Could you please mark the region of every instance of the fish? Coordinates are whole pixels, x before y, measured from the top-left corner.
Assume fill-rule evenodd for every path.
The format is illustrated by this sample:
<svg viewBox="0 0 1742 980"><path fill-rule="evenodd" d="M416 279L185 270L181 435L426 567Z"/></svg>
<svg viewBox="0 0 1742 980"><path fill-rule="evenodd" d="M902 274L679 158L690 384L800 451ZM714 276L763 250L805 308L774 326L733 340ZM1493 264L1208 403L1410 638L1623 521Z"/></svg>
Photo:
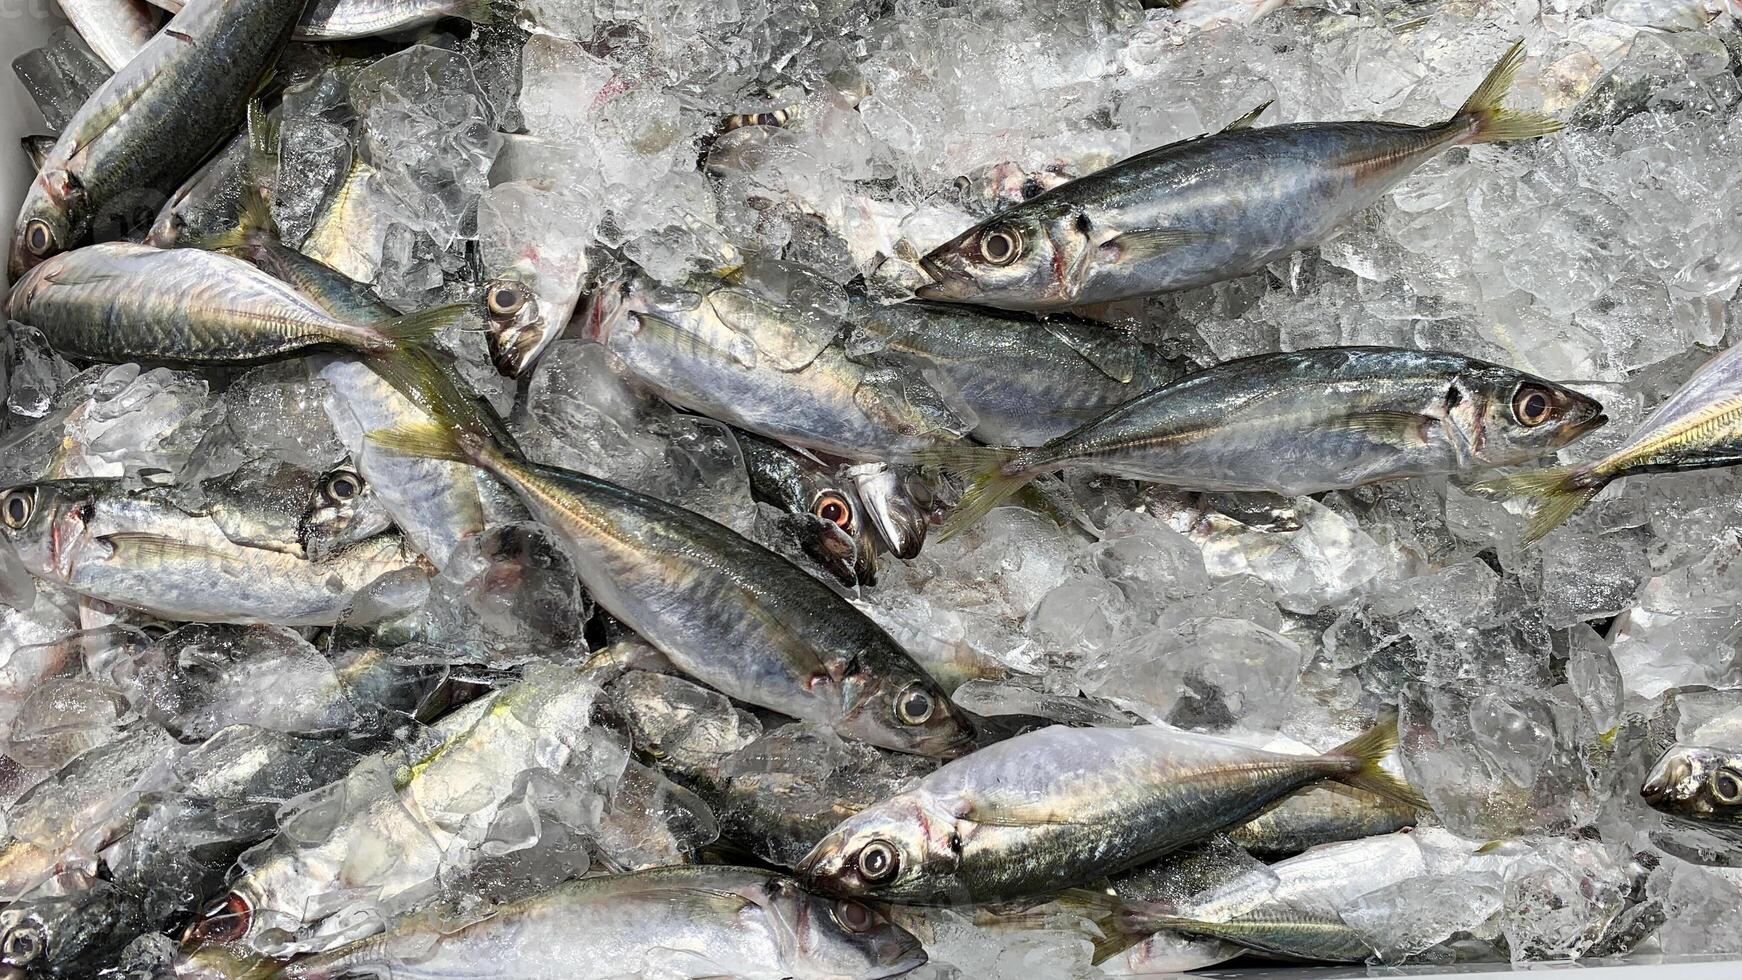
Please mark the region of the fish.
<svg viewBox="0 0 1742 980"><path fill-rule="evenodd" d="M1640 796L1655 810L1718 832L1724 836L1742 840L1742 752L1721 746L1677 743L1655 762L1640 788Z"/></svg>
<svg viewBox="0 0 1742 980"><path fill-rule="evenodd" d="M234 256L195 249L164 249L113 241L61 253L39 263L13 287L6 304L6 316L40 330L59 354L76 359L116 363L140 360L176 365L245 364L322 348L340 348L380 359L428 339L438 330L473 316L468 304L453 304L389 321L351 322L338 318L285 283Z"/></svg>
<svg viewBox="0 0 1742 980"><path fill-rule="evenodd" d="M1258 871L1241 874L1183 902L1121 901L1113 934L1097 948L1097 965L1110 976L1141 975L1203 968L1232 958L1245 948L1291 959L1358 963L1373 953L1365 940L1342 920L1340 913L1368 893L1429 873L1428 856L1411 833L1391 833L1319 846Z"/></svg>
<svg viewBox="0 0 1742 980"><path fill-rule="evenodd" d="M153 494L172 498L176 507L189 516L209 518L228 542L249 547L264 548L311 560L321 560L344 547L375 536L392 528L392 520L374 498L372 489L354 469L346 465L318 475L286 463L258 460L245 463L233 472L205 480L185 492L150 490Z"/></svg>
<svg viewBox="0 0 1742 980"><path fill-rule="evenodd" d="M293 34L294 40L319 43L355 40L408 32L449 18L466 20L478 25L486 25L494 22L493 0L310 0ZM188 3L184 0L151 0L153 5L178 14Z"/></svg>
<svg viewBox="0 0 1742 980"><path fill-rule="evenodd" d="M802 861L795 873L811 888L843 896L930 905L981 904L1045 896L1137 866L1222 829L1245 822L1291 792L1328 779L1354 785L1413 806L1426 807L1420 794L1383 770L1379 761L1396 745L1395 719L1389 719L1321 756L1284 755L1219 738L1152 725L1124 728L1052 726L1005 740L948 763L904 791L845 820Z"/></svg>
<svg viewBox="0 0 1742 980"><path fill-rule="evenodd" d="M926 963L920 943L867 905L808 894L788 877L757 869L709 866L667 868L567 882L484 915L442 922L439 912L396 924L386 935L287 964L280 975L289 980L330 980L353 975L397 975L406 968L432 980L475 976L478 963L487 961L492 971L521 980L581 980L643 974L695 978L729 976L760 980L788 978L881 978L902 976Z"/></svg>
<svg viewBox="0 0 1742 980"><path fill-rule="evenodd" d="M955 534L1042 474L1074 465L1120 477L1202 491L1262 491L1294 496L1413 476L1463 473L1528 460L1561 448L1607 422L1599 402L1563 386L1508 367L1454 354L1379 347L1334 347L1259 355L1227 362L1161 386L1036 449L962 446L912 454L911 459L974 475L974 481L946 523L944 534Z"/></svg>
<svg viewBox="0 0 1742 980"><path fill-rule="evenodd" d="M978 423L969 435L986 444L1031 447L1043 445L1109 410L1185 373L1181 366L1152 347L1103 324L1062 316L1039 319L974 308L930 303L879 304L859 301L848 314L852 329L888 355L916 367L939 370Z"/></svg>
<svg viewBox="0 0 1742 980"><path fill-rule="evenodd" d="M1155 148L1048 191L977 224L924 256L920 265L935 281L916 290L919 298L1023 310L1058 310L1202 286L1254 272L1293 252L1317 244L1423 164L1453 146L1521 140L1556 132L1562 123L1549 117L1500 105L1524 59L1522 41L1511 46L1471 96L1448 121L1427 127L1385 122L1300 123L1254 128L1250 115L1222 131Z"/></svg>
<svg viewBox="0 0 1742 980"><path fill-rule="evenodd" d="M666 288L640 273L595 290L584 315L583 338L605 346L622 372L670 403L778 442L853 461L886 460L911 450L953 444L974 427L951 405L951 398L919 375L867 357L853 358L835 341L843 325L829 316L772 301L753 289L714 280L693 279L681 288Z"/></svg>
<svg viewBox="0 0 1742 980"><path fill-rule="evenodd" d="M308 258L350 279L362 282L374 282L380 273L382 244L386 231L386 220L377 201L379 192L375 190L378 171L359 157L354 157L342 182L320 209L312 227L300 247Z"/></svg>
<svg viewBox="0 0 1742 980"><path fill-rule="evenodd" d="M897 642L837 592L793 564L725 526L683 508L582 473L531 463L496 443L463 405L450 412L434 395L423 404L436 405L435 423L373 433L370 438L382 447L420 457L470 463L494 475L523 498L536 519L551 528L570 549L583 584L598 604L661 652L682 672L732 697L836 730L843 736L914 754L948 756L964 752L974 738L969 723L951 707L948 697Z"/></svg>
<svg viewBox="0 0 1742 980"><path fill-rule="evenodd" d="M1258 857L1272 860L1297 854L1319 845L1392 833L1414 826L1417 818L1416 810L1397 801L1339 784L1323 784L1294 793L1257 818L1230 830L1227 835L1236 843Z"/></svg>
<svg viewBox="0 0 1742 980"><path fill-rule="evenodd" d="M274 64L304 6L304 0L196 0L90 97L67 125L27 193L15 225L8 258L9 280L16 283L38 264L117 230L97 227L99 222L127 223L124 210L147 198L154 209L243 123L247 102Z"/></svg>
<svg viewBox="0 0 1742 980"><path fill-rule="evenodd" d="M864 511L880 543L897 558L910 561L920 555L933 522L935 497L931 488L914 468L881 463L863 463L848 467L846 474L853 484Z"/></svg>
<svg viewBox="0 0 1742 980"><path fill-rule="evenodd" d="M234 543L210 516L186 513L161 492L129 493L117 479L44 482L0 491L0 529L35 576L83 595L168 620L222 623L268 623L291 626L333 625L340 620L359 591L382 576L397 573L428 575L428 568L397 533L381 533L314 562L280 550Z"/></svg>
<svg viewBox="0 0 1742 980"><path fill-rule="evenodd" d="M852 480L843 478L841 467L831 466L813 456L745 432L734 431L748 472L752 498L787 512L784 529L811 559L846 587L876 585L876 538Z"/></svg>
<svg viewBox="0 0 1742 980"><path fill-rule="evenodd" d="M145 0L57 0L59 8L90 47L112 70L119 71L157 34L161 18Z"/></svg>
<svg viewBox="0 0 1742 980"><path fill-rule="evenodd" d="M252 182L250 175L252 136L248 131L239 134L174 192L159 211L144 237L144 244L164 249L193 244L222 232L234 224Z"/></svg>
<svg viewBox="0 0 1742 980"><path fill-rule="evenodd" d="M1742 463L1742 346L1729 348L1710 359L1656 409L1624 444L1600 459L1570 466L1523 472L1472 484L1475 493L1523 500L1530 509L1522 536L1526 543L1538 540L1583 508L1614 480L1628 476L1727 467Z"/></svg>

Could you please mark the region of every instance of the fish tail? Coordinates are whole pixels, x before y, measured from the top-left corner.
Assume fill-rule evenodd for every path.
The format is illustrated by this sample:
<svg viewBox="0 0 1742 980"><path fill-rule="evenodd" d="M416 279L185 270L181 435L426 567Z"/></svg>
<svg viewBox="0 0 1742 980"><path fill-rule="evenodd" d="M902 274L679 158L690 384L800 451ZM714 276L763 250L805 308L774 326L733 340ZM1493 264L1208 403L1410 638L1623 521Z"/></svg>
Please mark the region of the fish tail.
<svg viewBox="0 0 1742 980"><path fill-rule="evenodd" d="M1096 966L1142 942L1146 937L1140 934L1114 931L1107 933L1093 942L1091 964Z"/></svg>
<svg viewBox="0 0 1742 980"><path fill-rule="evenodd" d="M470 447L470 454L462 457L404 448L408 452L481 465L480 449L485 446L504 456L519 458L520 452L512 436L491 408L423 346L410 345L369 357L367 363L376 373L426 412L440 429L453 433L453 440L463 447ZM425 441L423 449L436 448Z"/></svg>
<svg viewBox="0 0 1742 980"><path fill-rule="evenodd" d="M1025 452L1021 449L962 444L923 450L911 454L910 460L921 465L934 466L955 474L970 477L972 481L943 526L940 539L947 540L971 526L1000 504L1037 478L1041 473L1018 466Z"/></svg>
<svg viewBox="0 0 1742 980"><path fill-rule="evenodd" d="M1574 466L1528 471L1469 484L1467 489L1478 494L1527 500L1532 508L1524 528L1524 544L1535 542L1583 508L1608 484L1609 479L1588 467Z"/></svg>
<svg viewBox="0 0 1742 980"><path fill-rule="evenodd" d="M473 304L459 303L434 308L356 328L365 337L362 345L366 351L375 352L428 344L438 332L448 327L465 324L468 320L477 321L476 312Z"/></svg>
<svg viewBox="0 0 1742 980"><path fill-rule="evenodd" d="M1370 792L1387 799L1422 810L1430 809L1428 801L1416 790L1383 768L1382 761L1398 744L1397 717L1389 715L1361 734L1326 753L1325 758L1343 763L1346 771L1331 777L1347 785Z"/></svg>
<svg viewBox="0 0 1742 980"><path fill-rule="evenodd" d="M1505 108L1502 104L1525 57L1522 39L1509 48L1452 119L1452 124L1472 127L1466 143L1500 142L1532 138L1555 132L1562 128L1563 122L1542 113Z"/></svg>

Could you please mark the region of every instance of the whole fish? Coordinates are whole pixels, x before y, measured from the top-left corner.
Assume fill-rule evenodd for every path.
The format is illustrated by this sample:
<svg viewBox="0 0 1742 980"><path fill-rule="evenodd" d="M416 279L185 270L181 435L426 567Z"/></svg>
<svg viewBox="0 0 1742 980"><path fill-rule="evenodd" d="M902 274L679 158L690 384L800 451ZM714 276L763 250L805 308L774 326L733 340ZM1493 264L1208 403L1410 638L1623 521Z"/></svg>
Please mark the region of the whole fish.
<svg viewBox="0 0 1742 980"><path fill-rule="evenodd" d="M810 895L787 877L756 869L711 866L667 868L569 882L469 921L422 916L395 925L386 935L288 964L280 974L288 980L327 980L356 975L397 975L410 970L430 980L472 977L484 961L495 975L524 980L587 980L629 975L699 978L729 976L758 980L897 977L921 966L927 959L918 941L866 905Z"/></svg>
<svg viewBox="0 0 1742 980"><path fill-rule="evenodd" d="M431 398L438 408L437 423L371 434L380 445L416 456L470 463L493 474L522 497L536 518L553 529L570 547L583 584L601 606L649 642L683 672L735 698L824 726L875 745L925 755L947 756L963 752L973 737L968 723L951 708L947 696L891 637L843 597L790 562L722 525L680 507L577 472L529 463L497 444L461 405L451 412Z"/></svg>
<svg viewBox="0 0 1742 980"><path fill-rule="evenodd" d="M396 533L380 534L343 549L321 561L231 541L211 517L185 513L160 492L128 493L116 479L43 483L0 491L0 528L33 574L80 594L171 620L289 625L333 625L344 615L356 593L382 576L397 572L426 573L426 567Z"/></svg>
<svg viewBox="0 0 1742 980"><path fill-rule="evenodd" d="M310 0L293 36L299 41L326 42L353 40L406 32L449 18L463 19L478 24L489 24L492 19L492 0ZM188 4L183 0L150 0L155 5L170 12L179 12Z"/></svg>
<svg viewBox="0 0 1742 980"><path fill-rule="evenodd" d="M876 584L876 538L852 481L844 478L840 467L830 466L813 456L745 432L736 431L737 440L744 457L753 498L787 512L788 518L783 527L805 553L845 586Z"/></svg>
<svg viewBox="0 0 1742 980"><path fill-rule="evenodd" d="M1532 138L1559 130L1561 123L1543 115L1503 108L1501 103L1524 59L1521 41L1510 48L1452 119L1430 127L1381 122L1300 123L1252 129L1247 118L1226 130L1153 149L1053 189L986 220L929 253L920 263L936 282L917 291L921 298L973 303L1009 309L1056 310L1200 286L1257 271L1277 259L1321 241L1427 161L1454 146Z"/></svg>
<svg viewBox="0 0 1742 980"><path fill-rule="evenodd" d="M671 403L776 441L850 460L884 460L917 449L953 444L973 428L921 374L870 358L851 358L835 339L842 328L840 321L770 301L755 290L712 280L694 280L681 289L666 288L639 274L595 290L585 314L584 337L605 346L626 374Z"/></svg>
<svg viewBox="0 0 1742 980"><path fill-rule="evenodd" d="M1527 460L1558 449L1608 421L1597 402L1565 387L1513 369L1453 354L1375 347L1340 347L1258 355L1221 364L1157 388L1034 450L958 446L913 456L976 475L946 527L947 534L962 529L1040 475L1072 465L1126 478L1200 490L1265 491L1293 496L1411 476L1466 472Z"/></svg>
<svg viewBox="0 0 1742 980"><path fill-rule="evenodd" d="M1534 507L1523 531L1526 542L1537 540L1581 509L1612 481L1627 476L1733 466L1742 463L1742 346L1729 348L1708 361L1652 413L1624 445L1598 460L1567 467L1527 472L1474 484L1472 490L1521 497Z"/></svg>
<svg viewBox="0 0 1742 980"><path fill-rule="evenodd" d="M447 306L391 321L353 322L340 319L280 280L233 256L193 249L161 249L116 241L52 255L15 283L6 306L7 317L40 330L57 352L70 358L118 363L140 360L182 365L247 363L323 347L341 347L369 356L387 356L431 336L436 330L471 315L468 305Z"/></svg>
<svg viewBox="0 0 1742 980"><path fill-rule="evenodd" d="M1067 317L1032 319L971 308L924 303L883 304L856 303L850 316L853 329L880 343L884 352L918 368L933 368L943 374L978 423L971 433L976 440L993 445L1039 446L1129 400L1180 376L1184 371L1156 349L1100 324Z"/></svg>
<svg viewBox="0 0 1742 980"><path fill-rule="evenodd" d="M98 220L115 214L118 206L140 194L154 196L154 209L243 122L246 104L283 47L304 5L304 0L196 0L93 94L67 125L26 196L14 228L9 257L9 279L16 283L39 262L91 242Z"/></svg>
<svg viewBox="0 0 1742 980"><path fill-rule="evenodd" d="M58 0L58 5L74 28L92 49L112 70L119 71L157 34L161 17L143 0Z"/></svg>
<svg viewBox="0 0 1742 980"><path fill-rule="evenodd" d="M1003 741L947 764L910 788L844 821L796 869L802 881L831 893L921 904L977 904L1042 896L1127 869L1250 818L1294 790L1328 779L1351 784L1415 806L1425 805L1419 794L1384 771L1379 762L1396 744L1395 722L1386 722L1321 756L1275 754L1232 741L1155 726L1114 729L1053 726Z"/></svg>
<svg viewBox="0 0 1742 980"><path fill-rule="evenodd" d="M1676 744L1655 763L1641 787L1640 796L1654 809L1678 818L1691 821L1730 837L1742 839L1742 752L1732 748L1693 744Z"/></svg>
<svg viewBox="0 0 1742 980"><path fill-rule="evenodd" d="M1293 794L1259 817L1227 832L1230 839L1256 856L1272 860L1297 854L1319 845L1392 833L1414 826L1417 816L1416 810L1397 801L1339 784L1322 784Z"/></svg>

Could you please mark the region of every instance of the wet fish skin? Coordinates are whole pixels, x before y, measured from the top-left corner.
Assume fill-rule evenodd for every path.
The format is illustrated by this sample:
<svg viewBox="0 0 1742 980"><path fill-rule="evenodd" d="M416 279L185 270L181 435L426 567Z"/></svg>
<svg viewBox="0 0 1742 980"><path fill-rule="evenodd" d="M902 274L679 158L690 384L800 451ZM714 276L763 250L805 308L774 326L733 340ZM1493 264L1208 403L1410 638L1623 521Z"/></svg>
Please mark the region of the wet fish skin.
<svg viewBox="0 0 1742 980"><path fill-rule="evenodd" d="M69 123L26 196L14 228L8 262L9 278L14 284L41 261L91 242L97 221L134 196L147 193L161 201L236 129L244 117L246 102L287 41L305 0L198 0L95 92Z"/></svg>
<svg viewBox="0 0 1742 980"><path fill-rule="evenodd" d="M491 473L521 496L537 520L552 528L570 547L583 584L601 606L636 632L685 673L740 700L835 729L842 735L900 751L947 757L967 750L973 731L937 685L887 633L840 595L790 562L724 526L675 505L581 473L529 463L502 449L482 429L445 413L436 425L374 433L377 444L415 456L469 462Z"/></svg>
<svg viewBox="0 0 1742 980"><path fill-rule="evenodd" d="M1042 320L970 307L928 303L879 304L856 303L851 316L852 328L883 340L887 353L919 367L932 367L941 372L977 419L972 437L987 444L1030 447L1042 445L1117 406L1185 373L1184 369L1158 351L1105 325L1063 316Z"/></svg>
<svg viewBox="0 0 1742 980"><path fill-rule="evenodd" d="M1530 138L1555 131L1561 124L1544 116L1504 109L1500 104L1523 58L1521 43L1511 47L1458 113L1443 123L1425 126L1380 122L1301 123L1255 128L1245 125L1153 149L1056 188L994 216L932 251L920 263L936 282L917 291L919 297L1021 310L1056 310L1200 286L1246 274L1321 240L1428 160L1452 146Z"/></svg>
<svg viewBox="0 0 1742 980"><path fill-rule="evenodd" d="M1318 845L1393 833L1414 826L1418 815L1415 809L1389 799L1339 784L1325 784L1303 790L1288 797L1264 814L1227 832L1230 838L1255 856L1271 860L1298 854Z"/></svg>
<svg viewBox="0 0 1742 980"><path fill-rule="evenodd" d="M245 132L237 135L215 156L176 190L164 204L144 238L146 244L159 248L195 245L205 238L222 232L233 224L249 187L250 136Z"/></svg>
<svg viewBox="0 0 1742 980"><path fill-rule="evenodd" d="M394 973L400 965L415 962L418 974L432 979L471 976L482 959L519 980L584 980L622 975L647 965L682 976L728 975L763 980L798 976L824 978L877 978L901 976L927 960L917 940L866 906L811 896L789 878L760 870L709 866L668 868L568 882L539 895L507 905L488 917L446 924L423 917L401 925L383 937L290 963L282 973L288 980L330 980L355 973Z"/></svg>
<svg viewBox="0 0 1742 980"><path fill-rule="evenodd" d="M356 592L383 575L396 572L427 573L427 568L396 533L376 535L318 563L274 550L235 544L211 518L186 514L161 494L126 492L117 480L55 481L5 490L0 497L7 519L2 529L33 574L78 593L171 620L223 623L273 623L286 626L333 625L344 613Z"/></svg>
<svg viewBox="0 0 1742 980"><path fill-rule="evenodd" d="M1717 746L1676 744L1655 763L1641 787L1640 796L1653 808L1669 815L1733 834L1742 834L1742 751Z"/></svg>
<svg viewBox="0 0 1742 980"><path fill-rule="evenodd" d="M1224 363L1155 389L1043 446L1028 450L955 448L914 456L977 475L945 531L960 530L1042 473L1075 465L1126 478L1206 491L1264 491L1293 496L1411 476L1467 472L1530 460L1560 448L1607 422L1598 402L1560 385L1514 369L1454 354L1378 347L1338 347L1259 355Z"/></svg>
<svg viewBox="0 0 1742 980"><path fill-rule="evenodd" d="M1350 782L1420 805L1420 796L1382 771L1378 761L1395 743L1395 722L1387 722L1323 756L1273 754L1236 742L1153 726L1115 729L1054 726L1005 740L942 767L909 789L846 820L799 865L798 876L813 887L838 894L920 904L978 904L1045 895L1130 868L1252 816L1294 790L1328 779Z"/></svg>
<svg viewBox="0 0 1742 980"><path fill-rule="evenodd" d="M493 12L490 0L309 0L309 4L292 36L298 41L323 42L354 40L409 31L449 18L465 19L479 25L491 23ZM154 5L171 12L179 12L186 4L185 0L150 0Z"/></svg>
<svg viewBox="0 0 1742 980"><path fill-rule="evenodd" d="M912 450L956 443L973 426L954 413L943 397L918 375L848 356L838 343L818 335L817 326L743 288L716 281L694 280L681 289L664 288L640 274L595 290L585 312L583 336L608 348L623 372L671 403L785 444L855 461L887 460Z"/></svg>
<svg viewBox="0 0 1742 980"><path fill-rule="evenodd" d="M58 5L79 34L99 57L113 70L119 71L157 34L160 18L144 0L58 0Z"/></svg>
<svg viewBox="0 0 1742 980"><path fill-rule="evenodd" d="M880 542L896 557L905 560L917 558L921 552L933 521L935 498L931 489L913 468L881 463L863 463L849 468L846 473L853 482L863 509Z"/></svg>
<svg viewBox="0 0 1742 980"><path fill-rule="evenodd" d="M846 587L876 584L876 546L868 519L852 481L841 477L840 471L811 456L743 431L735 431L748 471L752 496L757 500L788 512L788 529L805 553Z"/></svg>
<svg viewBox="0 0 1742 980"><path fill-rule="evenodd" d="M1475 484L1470 488L1480 493L1521 498L1532 508L1523 533L1525 542L1537 541L1594 499L1609 483L1626 476L1678 472L1742 464L1742 345L1725 350L1708 361L1650 415L1624 445L1598 460L1567 467L1530 471Z"/></svg>

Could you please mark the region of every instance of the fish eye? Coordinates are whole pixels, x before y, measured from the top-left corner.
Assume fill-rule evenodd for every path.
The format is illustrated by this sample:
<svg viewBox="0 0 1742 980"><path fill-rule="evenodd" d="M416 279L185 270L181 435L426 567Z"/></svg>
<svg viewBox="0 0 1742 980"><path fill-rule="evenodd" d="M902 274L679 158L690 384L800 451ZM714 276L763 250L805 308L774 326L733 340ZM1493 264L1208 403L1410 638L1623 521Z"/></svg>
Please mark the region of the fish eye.
<svg viewBox="0 0 1742 980"><path fill-rule="evenodd" d="M499 283L489 287L486 296L486 303L491 313L498 316L511 316L516 314L527 304L527 292L517 284Z"/></svg>
<svg viewBox="0 0 1742 980"><path fill-rule="evenodd" d="M252 908L246 898L239 893L233 892L214 905L188 930L185 938L189 940L218 943L234 942L246 935L251 924Z"/></svg>
<svg viewBox="0 0 1742 980"><path fill-rule="evenodd" d="M1517 422L1528 427L1537 427L1548 421L1552 410L1551 393L1539 386L1530 384L1519 385L1512 398L1512 411Z"/></svg>
<svg viewBox="0 0 1742 980"><path fill-rule="evenodd" d="M935 711L935 698L920 683L914 683L905 688L895 699L895 710L899 721L909 725L920 725L929 720Z"/></svg>
<svg viewBox="0 0 1742 980"><path fill-rule="evenodd" d="M1709 778L1708 785L1713 798L1718 802L1727 805L1742 803L1742 774L1728 767L1723 767L1714 771Z"/></svg>
<svg viewBox="0 0 1742 980"><path fill-rule="evenodd" d="M994 228L983 234L980 241L980 249L983 256L990 263L1001 266L1012 262L1019 256L1022 246L1021 235L1013 228Z"/></svg>
<svg viewBox="0 0 1742 980"><path fill-rule="evenodd" d="M878 840L870 843L860 850L856 860L858 874L866 882L875 884L893 879L899 871L899 855L894 846L887 842Z"/></svg>
<svg viewBox="0 0 1742 980"><path fill-rule="evenodd" d="M845 530L851 530L852 520L852 510L846 499L840 493L828 492L820 496L813 505L812 514Z"/></svg>
<svg viewBox="0 0 1742 980"><path fill-rule="evenodd" d="M36 491L33 486L9 490L0 501L0 520L4 521L5 525L13 529L22 529L29 521L36 507Z"/></svg>
<svg viewBox="0 0 1742 980"><path fill-rule="evenodd" d="M0 961L15 966L25 966L41 955L46 944L42 928L39 923L27 920L20 923L7 932L3 940L0 940Z"/></svg>
<svg viewBox="0 0 1742 980"><path fill-rule="evenodd" d="M324 487L324 492L328 499L335 503L342 504L354 500L362 491L362 479L355 473L348 470L338 470L329 476Z"/></svg>
<svg viewBox="0 0 1742 980"><path fill-rule="evenodd" d="M833 910L833 918L845 931L856 934L866 932L876 925L876 916L868 906L852 900L842 900L837 902Z"/></svg>
<svg viewBox="0 0 1742 980"><path fill-rule="evenodd" d="M55 232L45 220L39 218L30 220L26 225L24 241L26 249L38 258L45 257L53 251L55 246Z"/></svg>

